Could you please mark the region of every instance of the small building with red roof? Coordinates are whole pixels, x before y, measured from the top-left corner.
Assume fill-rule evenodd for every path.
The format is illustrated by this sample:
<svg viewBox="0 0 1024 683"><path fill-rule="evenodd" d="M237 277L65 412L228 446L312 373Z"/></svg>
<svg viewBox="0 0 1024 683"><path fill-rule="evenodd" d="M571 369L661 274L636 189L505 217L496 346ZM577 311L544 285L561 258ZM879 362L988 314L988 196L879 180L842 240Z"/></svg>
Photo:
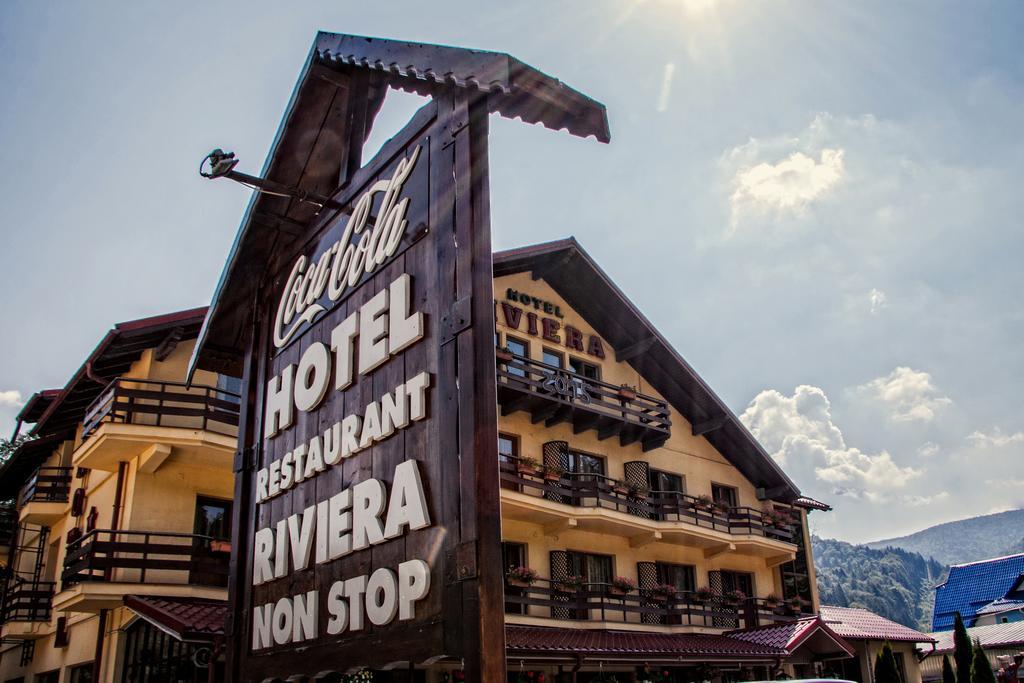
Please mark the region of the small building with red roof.
<svg viewBox="0 0 1024 683"><path fill-rule="evenodd" d="M853 647L856 655L851 659L835 661L835 670L840 678L868 683L872 680L872 672L877 654L886 643L890 644L894 652L904 683L922 683L921 662L934 651L936 642L933 636L915 630L862 608L829 606L820 607L820 617L830 629Z"/></svg>

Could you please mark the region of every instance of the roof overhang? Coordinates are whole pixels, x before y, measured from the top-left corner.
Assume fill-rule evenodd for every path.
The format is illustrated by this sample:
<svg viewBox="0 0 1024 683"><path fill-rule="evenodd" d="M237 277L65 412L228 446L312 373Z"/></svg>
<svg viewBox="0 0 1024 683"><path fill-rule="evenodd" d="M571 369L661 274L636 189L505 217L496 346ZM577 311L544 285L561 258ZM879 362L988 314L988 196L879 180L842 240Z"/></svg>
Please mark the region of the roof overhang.
<svg viewBox="0 0 1024 683"><path fill-rule="evenodd" d="M223 638L228 602L209 600L126 595L123 603L141 618L178 640L184 642L206 644L213 643Z"/></svg>
<svg viewBox="0 0 1024 683"><path fill-rule="evenodd" d="M704 437L751 481L764 490L764 498L794 500L800 495L800 491L727 406L573 238L495 253L494 258L494 277L530 271L535 279L542 279L571 304L617 352L617 358L628 363L639 373L692 424L714 423L717 427L704 433ZM642 353L628 353L628 349L642 349Z"/></svg>
<svg viewBox="0 0 1024 683"><path fill-rule="evenodd" d="M303 191L336 198L363 164L362 148L389 87L433 97L461 92L486 99L489 111L584 137L592 136L605 143L610 139L605 106L507 54L443 46L321 32L316 36L262 170L261 177ZM197 367L241 376L241 362L250 333L256 292L270 264L307 238L318 210L310 204L285 197L253 193L216 289L190 364L189 379Z"/></svg>

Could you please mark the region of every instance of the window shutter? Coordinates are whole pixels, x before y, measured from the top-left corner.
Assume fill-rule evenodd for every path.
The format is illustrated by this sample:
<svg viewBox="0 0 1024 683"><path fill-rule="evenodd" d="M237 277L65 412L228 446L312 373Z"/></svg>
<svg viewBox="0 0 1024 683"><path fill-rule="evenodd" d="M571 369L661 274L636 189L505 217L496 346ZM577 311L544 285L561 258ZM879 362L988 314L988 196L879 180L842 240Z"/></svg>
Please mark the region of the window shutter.
<svg viewBox="0 0 1024 683"><path fill-rule="evenodd" d="M72 500L70 515L74 517L80 517L84 511L86 499L86 491L84 487L79 487L74 492Z"/></svg>
<svg viewBox="0 0 1024 683"><path fill-rule="evenodd" d="M544 444L542 449L543 465L562 467L563 471L568 469L569 462L568 455L568 442L564 441L549 441ZM556 502L567 503L573 502L565 499L568 497L564 496L556 492L545 492L544 497L549 500Z"/></svg>

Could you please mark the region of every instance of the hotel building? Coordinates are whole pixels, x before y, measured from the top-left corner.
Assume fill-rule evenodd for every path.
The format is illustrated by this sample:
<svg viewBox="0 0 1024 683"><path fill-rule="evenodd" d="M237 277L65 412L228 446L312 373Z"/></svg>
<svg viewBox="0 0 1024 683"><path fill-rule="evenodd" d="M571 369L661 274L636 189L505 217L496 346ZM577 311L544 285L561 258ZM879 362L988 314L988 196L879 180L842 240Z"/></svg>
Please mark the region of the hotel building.
<svg viewBox="0 0 1024 683"><path fill-rule="evenodd" d="M223 680L217 638L222 635L230 550L230 519L239 399L236 380L201 371L189 389L183 385L186 365L206 308L118 324L109 331L62 389L37 392L22 409L18 423L32 423L32 440L22 444L0 468L0 498L8 500L2 609L0 679L6 683L85 683L89 681L192 681Z"/></svg>

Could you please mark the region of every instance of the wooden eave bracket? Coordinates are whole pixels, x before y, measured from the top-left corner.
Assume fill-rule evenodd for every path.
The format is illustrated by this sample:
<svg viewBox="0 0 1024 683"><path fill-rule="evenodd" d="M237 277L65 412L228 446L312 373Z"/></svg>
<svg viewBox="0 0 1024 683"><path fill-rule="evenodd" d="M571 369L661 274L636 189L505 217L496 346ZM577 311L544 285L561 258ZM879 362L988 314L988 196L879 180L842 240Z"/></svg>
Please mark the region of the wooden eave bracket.
<svg viewBox="0 0 1024 683"><path fill-rule="evenodd" d="M694 436L701 436L710 432L718 429L726 425L731 417L727 414L723 414L700 422L694 422L692 426L692 432Z"/></svg>

